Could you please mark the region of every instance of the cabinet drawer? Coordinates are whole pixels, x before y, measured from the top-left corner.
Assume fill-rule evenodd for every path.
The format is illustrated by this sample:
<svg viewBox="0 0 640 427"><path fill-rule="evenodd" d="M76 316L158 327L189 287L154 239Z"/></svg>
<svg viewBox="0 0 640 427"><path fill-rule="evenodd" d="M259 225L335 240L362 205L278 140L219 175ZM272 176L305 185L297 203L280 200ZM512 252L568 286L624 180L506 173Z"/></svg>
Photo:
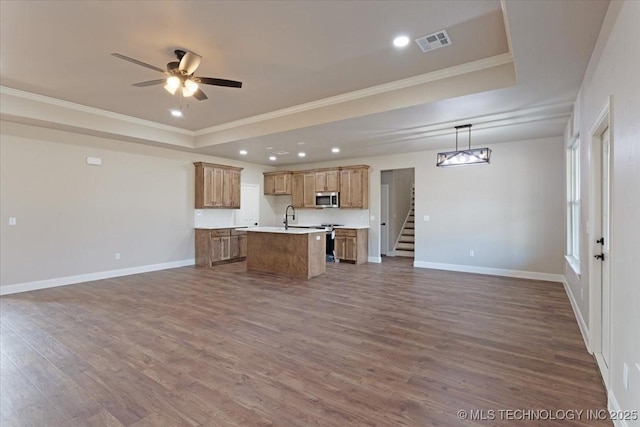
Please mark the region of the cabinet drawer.
<svg viewBox="0 0 640 427"><path fill-rule="evenodd" d="M211 237L223 237L230 236L230 229L213 229L215 230L211 230Z"/></svg>
<svg viewBox="0 0 640 427"><path fill-rule="evenodd" d="M247 229L246 228L243 228L239 229L231 229L231 236L240 235L246 235L247 231Z"/></svg>
<svg viewBox="0 0 640 427"><path fill-rule="evenodd" d="M347 237L356 237L356 233L357 233L355 229L335 229L336 236Z"/></svg>

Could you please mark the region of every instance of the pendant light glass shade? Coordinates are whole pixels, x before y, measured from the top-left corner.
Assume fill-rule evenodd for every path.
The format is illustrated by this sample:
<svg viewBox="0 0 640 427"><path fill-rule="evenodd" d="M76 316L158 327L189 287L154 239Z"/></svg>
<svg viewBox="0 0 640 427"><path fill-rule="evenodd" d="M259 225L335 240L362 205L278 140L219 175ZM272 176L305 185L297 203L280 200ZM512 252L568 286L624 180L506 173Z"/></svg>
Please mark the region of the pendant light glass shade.
<svg viewBox="0 0 640 427"><path fill-rule="evenodd" d="M192 96L198 89L198 84L195 82L189 79L187 79L184 83L182 90L183 96L186 97Z"/></svg>
<svg viewBox="0 0 640 427"><path fill-rule="evenodd" d="M471 149L470 138L470 132L471 124L456 126L456 151L442 152L437 154L437 158L436 167L442 167L457 166L479 164L490 164L491 149L485 148ZM462 128L469 128L469 145L467 150L458 150L458 130Z"/></svg>
<svg viewBox="0 0 640 427"><path fill-rule="evenodd" d="M176 76L172 76L168 78L167 77L166 84L164 87L169 93L174 94L181 84L180 79Z"/></svg>

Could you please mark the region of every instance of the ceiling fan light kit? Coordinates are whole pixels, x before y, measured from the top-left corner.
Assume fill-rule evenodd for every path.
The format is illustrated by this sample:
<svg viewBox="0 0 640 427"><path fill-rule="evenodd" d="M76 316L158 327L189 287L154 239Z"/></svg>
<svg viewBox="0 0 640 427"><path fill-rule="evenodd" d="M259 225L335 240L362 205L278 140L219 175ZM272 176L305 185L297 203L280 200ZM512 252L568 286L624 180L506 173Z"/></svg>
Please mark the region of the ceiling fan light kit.
<svg viewBox="0 0 640 427"><path fill-rule="evenodd" d="M181 83L179 78L176 76L171 76L166 79L166 84L164 87L169 93L174 94L175 94L176 90L179 88Z"/></svg>
<svg viewBox="0 0 640 427"><path fill-rule="evenodd" d="M442 152L437 154L437 158L436 167L444 167L468 165L479 164L490 164L491 149L487 148L481 148L471 149L470 138L470 130L472 126L471 124L455 126L456 132L456 151ZM465 128L468 129L468 150L458 150L458 131Z"/></svg>
<svg viewBox="0 0 640 427"><path fill-rule="evenodd" d="M162 73L169 76L165 79L154 80L135 84L132 86L143 87L154 85L164 84L164 89L173 95L180 89L181 96L186 97L194 96L199 101L208 99L207 95L200 89L199 84L204 84L217 86L241 88L243 82L207 77L198 77L194 75L202 60L201 56L189 51L178 49L174 51L178 61L172 61L167 64L166 71L154 66L118 53L112 53L112 55L118 58Z"/></svg>

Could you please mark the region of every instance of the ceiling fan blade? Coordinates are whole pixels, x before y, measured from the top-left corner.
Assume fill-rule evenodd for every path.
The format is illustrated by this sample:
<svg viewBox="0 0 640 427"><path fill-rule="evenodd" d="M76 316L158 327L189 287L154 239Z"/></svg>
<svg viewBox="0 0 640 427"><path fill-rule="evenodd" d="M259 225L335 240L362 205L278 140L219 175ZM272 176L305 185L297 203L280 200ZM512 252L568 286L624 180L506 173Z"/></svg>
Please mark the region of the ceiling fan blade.
<svg viewBox="0 0 640 427"><path fill-rule="evenodd" d="M138 87L143 87L161 84L166 83L166 79L159 79L157 80L147 81L134 84L132 85Z"/></svg>
<svg viewBox="0 0 640 427"><path fill-rule="evenodd" d="M111 55L118 58L147 68L164 73L165 71L159 68L154 66L132 58L126 56L118 53L112 53Z"/></svg>
<svg viewBox="0 0 640 427"><path fill-rule="evenodd" d="M242 82L230 80L214 78L206 77L198 77L194 79L201 83L211 85L228 87L241 88L242 86Z"/></svg>
<svg viewBox="0 0 640 427"><path fill-rule="evenodd" d="M186 52L184 56L180 59L179 70L189 75L193 74L200 64L202 57L192 52Z"/></svg>
<svg viewBox="0 0 640 427"><path fill-rule="evenodd" d="M198 89L193 95L193 97L200 101L208 99L207 95L200 89Z"/></svg>

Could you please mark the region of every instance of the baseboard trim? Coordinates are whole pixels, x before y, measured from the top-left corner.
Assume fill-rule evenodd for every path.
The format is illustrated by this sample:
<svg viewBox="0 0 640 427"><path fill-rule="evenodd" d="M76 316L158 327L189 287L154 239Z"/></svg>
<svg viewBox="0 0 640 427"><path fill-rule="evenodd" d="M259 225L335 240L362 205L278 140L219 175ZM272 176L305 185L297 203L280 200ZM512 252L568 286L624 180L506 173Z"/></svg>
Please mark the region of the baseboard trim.
<svg viewBox="0 0 640 427"><path fill-rule="evenodd" d="M382 257L378 257L370 256L368 258L368 262L371 263L381 263L382 261Z"/></svg>
<svg viewBox="0 0 640 427"><path fill-rule="evenodd" d="M580 311L578 307L577 302L567 281L565 276L562 282L566 293L568 297L576 319L586 347L587 351L592 354L589 337L590 337L589 330Z"/></svg>
<svg viewBox="0 0 640 427"><path fill-rule="evenodd" d="M423 268L471 273L519 278L557 282L563 283L564 278L563 274L555 274L525 271L494 268L473 266L453 264L436 263L419 261L414 261L414 267Z"/></svg>
<svg viewBox="0 0 640 427"><path fill-rule="evenodd" d="M608 391L608 410L611 412L615 412L621 415L622 411L613 392L614 391ZM614 427L630 427L626 420L622 419L616 419L611 421L613 421Z"/></svg>
<svg viewBox="0 0 640 427"><path fill-rule="evenodd" d="M8 285L0 287L0 295L6 295L31 291L86 282L124 276L187 266L195 265L195 259L187 259L178 261L127 268L65 277Z"/></svg>

